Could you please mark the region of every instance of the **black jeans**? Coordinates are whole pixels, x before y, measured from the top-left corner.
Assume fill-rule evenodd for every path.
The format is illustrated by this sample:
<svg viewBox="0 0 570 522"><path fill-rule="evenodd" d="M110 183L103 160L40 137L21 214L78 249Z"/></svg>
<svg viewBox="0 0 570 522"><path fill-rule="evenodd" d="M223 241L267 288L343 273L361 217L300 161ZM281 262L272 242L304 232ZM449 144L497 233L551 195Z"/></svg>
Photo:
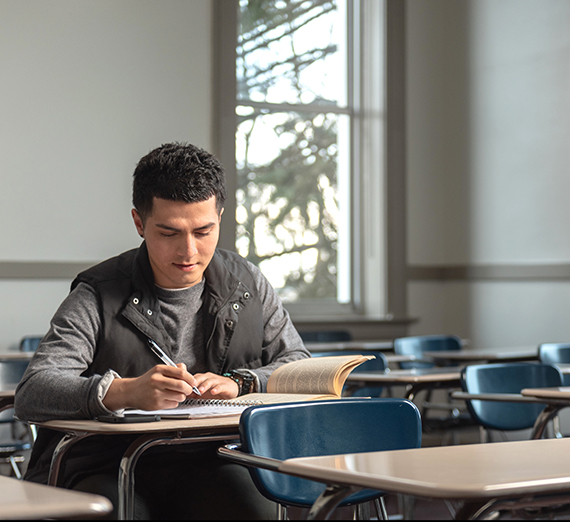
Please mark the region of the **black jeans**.
<svg viewBox="0 0 570 522"><path fill-rule="evenodd" d="M252 480L246 467L222 459L215 452L219 443L209 445L156 447L149 450L142 455L136 465L135 478L135 508L134 519L143 520L177 519L198 520L265 520L277 518L277 505L261 495ZM113 502L114 510L107 518L116 520L118 503L118 469L116 473L89 475L73 485L71 489L103 495Z"/></svg>

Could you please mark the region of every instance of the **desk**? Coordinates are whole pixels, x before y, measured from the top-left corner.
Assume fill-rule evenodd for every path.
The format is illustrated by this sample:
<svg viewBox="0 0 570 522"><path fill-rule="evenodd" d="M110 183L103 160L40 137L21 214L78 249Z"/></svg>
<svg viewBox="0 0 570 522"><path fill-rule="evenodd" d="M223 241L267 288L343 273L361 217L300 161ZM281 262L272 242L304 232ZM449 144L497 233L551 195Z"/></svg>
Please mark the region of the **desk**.
<svg viewBox="0 0 570 522"><path fill-rule="evenodd" d="M432 368L420 368L405 370L392 370L384 372L353 372L349 374L346 381L348 393L355 388L374 385L393 386L404 385L408 388L404 397L412 401L419 391L429 388L447 387L449 388L460 387L460 367L436 367Z"/></svg>
<svg viewBox="0 0 570 522"><path fill-rule="evenodd" d="M462 501L462 506L455 515L456 519L481 518L493 511L518 507L532 507L570 503L570 438L478 444L470 444L320 457L293 458L281 462L277 468L281 472L326 483L327 489L315 503L309 514L309 519L323 519L328 517L333 508L347 496L356 490L369 488L407 495Z"/></svg>
<svg viewBox="0 0 570 522"><path fill-rule="evenodd" d="M535 389L527 389L521 390L521 394L511 393L486 393L472 394L460 391L452 392L451 395L454 399L463 400L488 400L502 402L536 403L545 404L545 408L537 418L532 430L530 439L540 439L543 435L549 421L563 408L570 406L570 393L557 395L554 393L550 395L546 394L542 395L543 390L559 390L564 388L537 388Z"/></svg>
<svg viewBox="0 0 570 522"><path fill-rule="evenodd" d="M67 490L20 480L0 475L0 519L10 520L21 519L70 518L86 516L102 516L112 511L112 504L108 499L102 496Z"/></svg>
<svg viewBox="0 0 570 522"><path fill-rule="evenodd" d="M455 350L427 351L423 352L423 356L426 360L430 360L437 364L456 363L491 362L506 362L538 360L538 349L535 347L522 347L520 348L486 349L475 350L475 349Z"/></svg>
<svg viewBox="0 0 570 522"><path fill-rule="evenodd" d="M32 358L35 352L9 352L5 353L0 353L0 361L12 361L16 360L19 361L23 360L28 361Z"/></svg>
<svg viewBox="0 0 570 522"><path fill-rule="evenodd" d="M63 431L65 435L55 449L50 469L48 484L53 486L57 485L61 464L66 453L72 445L90 436L105 434L128 434L139 433L140 435L127 449L121 460L119 475L119 495L118 518L122 520L132 520L134 511L134 473L137 460L147 449L159 445L170 445L217 441L223 444L226 440L239 438L239 422L240 414L203 419L165 420L149 423L111 424L90 420L55 420L39 423L38 426Z"/></svg>
<svg viewBox="0 0 570 522"><path fill-rule="evenodd" d="M305 347L311 352L342 350L358 350L389 351L393 351L393 341L389 340L379 341L360 341L354 340L352 341L318 342L306 342Z"/></svg>

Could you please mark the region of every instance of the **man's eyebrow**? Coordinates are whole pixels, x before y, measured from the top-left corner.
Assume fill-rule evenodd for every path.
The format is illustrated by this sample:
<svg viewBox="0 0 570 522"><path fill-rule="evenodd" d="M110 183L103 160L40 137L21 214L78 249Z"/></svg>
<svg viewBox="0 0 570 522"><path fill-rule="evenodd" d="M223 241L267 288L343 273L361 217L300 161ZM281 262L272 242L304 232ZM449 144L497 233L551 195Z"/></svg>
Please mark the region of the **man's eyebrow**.
<svg viewBox="0 0 570 522"><path fill-rule="evenodd" d="M156 227L175 232L179 232L182 230L181 229L164 224L160 223L156 223L155 225ZM197 228L193 230L195 231L199 231L208 229L213 227L217 224L215 222L211 222Z"/></svg>

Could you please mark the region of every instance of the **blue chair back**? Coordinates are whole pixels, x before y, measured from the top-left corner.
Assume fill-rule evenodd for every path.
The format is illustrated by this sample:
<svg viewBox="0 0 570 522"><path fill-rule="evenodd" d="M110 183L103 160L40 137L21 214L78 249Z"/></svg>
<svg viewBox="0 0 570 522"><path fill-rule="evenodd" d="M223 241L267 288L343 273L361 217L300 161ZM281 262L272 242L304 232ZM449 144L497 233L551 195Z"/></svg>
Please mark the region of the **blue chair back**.
<svg viewBox="0 0 570 522"><path fill-rule="evenodd" d="M557 367L545 364L528 362L511 363L503 363L468 365L461 370L461 384L464 391L474 394L479 393L519 393L524 388L551 387L562 386L562 373ZM507 431L519 430L532 428L537 418L544 408L545 404L536 403L528 404L482 400L468 400L467 405L472 416L479 424L488 429Z"/></svg>
<svg viewBox="0 0 570 522"><path fill-rule="evenodd" d="M336 454L416 448L421 446L421 418L418 408L409 400L397 398L372 399L354 398L332 400L321 400L253 406L248 408L241 414L239 427L242 450L250 454L282 460L295 457L331 455ZM250 473L260 492L267 498L282 505L304 507L310 507L325 489L324 484L250 466ZM339 505L345 505L369 501L386 494L376 490L365 490L352 494Z"/></svg>
<svg viewBox="0 0 570 522"><path fill-rule="evenodd" d="M343 342L352 340L352 336L349 331L340 330L338 331L314 331L298 332L304 342Z"/></svg>
<svg viewBox="0 0 570 522"><path fill-rule="evenodd" d="M3 361L0 361L0 390L4 391L15 389L22 378L29 363L29 360L7 360Z"/></svg>
<svg viewBox="0 0 570 522"><path fill-rule="evenodd" d="M560 364L570 364L570 343L544 343L539 345L538 352L540 363L553 365ZM563 373L563 386L570 386L570 374L566 373Z"/></svg>
<svg viewBox="0 0 570 522"><path fill-rule="evenodd" d="M19 346L19 350L25 352L35 352L43 336L26 336L21 339Z"/></svg>
<svg viewBox="0 0 570 522"><path fill-rule="evenodd" d="M452 335L426 335L422 336L413 336L394 339L394 350L397 355L414 355L421 358L423 352L428 351L462 350L462 345L461 340L458 336ZM399 363L400 368L404 369L419 368L429 368L435 365L431 363L419 362L403 362Z"/></svg>
<svg viewBox="0 0 570 522"><path fill-rule="evenodd" d="M384 372L388 367L388 361L385 354L379 351L365 350L333 350L335 351L321 352L312 352L312 357L327 356L360 355L374 355L376 358L365 362L355 368L351 373L362 372ZM383 386L361 387L350 395L354 397L380 397L383 390Z"/></svg>

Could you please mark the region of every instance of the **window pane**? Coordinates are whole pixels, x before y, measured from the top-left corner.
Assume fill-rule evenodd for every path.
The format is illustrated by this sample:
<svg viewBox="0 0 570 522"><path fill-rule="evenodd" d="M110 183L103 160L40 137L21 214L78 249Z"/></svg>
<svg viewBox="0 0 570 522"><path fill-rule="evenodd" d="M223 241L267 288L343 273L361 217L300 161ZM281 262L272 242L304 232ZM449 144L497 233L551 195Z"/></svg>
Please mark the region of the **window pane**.
<svg viewBox="0 0 570 522"><path fill-rule="evenodd" d="M350 258L337 256L339 241L347 249L348 238L349 194L347 144L348 116L329 113L313 113L283 112L271 113L240 106L238 112L239 122L236 137L236 159L238 174L237 203L237 248L240 254L259 266L286 302L310 298L331 298L345 302L350 298L347 290Z"/></svg>
<svg viewBox="0 0 570 522"><path fill-rule="evenodd" d="M240 0L237 58L237 96L239 100L249 100L257 102L304 104L315 103L326 105L347 106L346 79L346 28L344 8L345 1L317 0L308 1Z"/></svg>

